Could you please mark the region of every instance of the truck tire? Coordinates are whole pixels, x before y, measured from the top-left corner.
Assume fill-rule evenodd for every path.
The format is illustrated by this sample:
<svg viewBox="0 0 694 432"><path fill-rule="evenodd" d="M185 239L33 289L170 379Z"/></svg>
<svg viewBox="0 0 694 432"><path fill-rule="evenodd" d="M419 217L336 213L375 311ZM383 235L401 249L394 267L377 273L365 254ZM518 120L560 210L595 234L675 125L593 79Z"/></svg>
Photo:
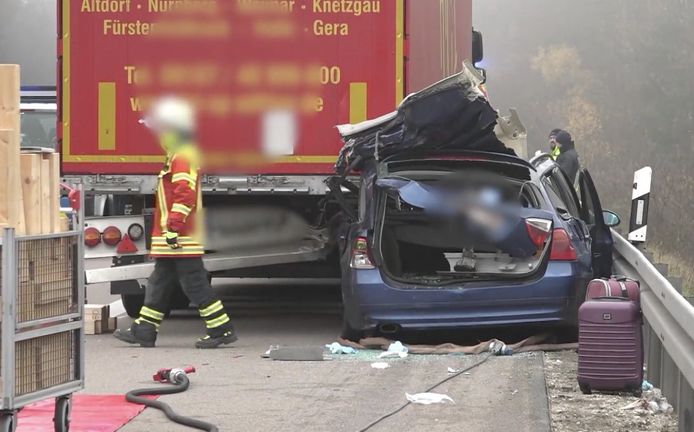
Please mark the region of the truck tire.
<svg viewBox="0 0 694 432"><path fill-rule="evenodd" d="M122 302L127 314L132 318L138 318L140 310L144 303L145 294L121 294Z"/></svg>

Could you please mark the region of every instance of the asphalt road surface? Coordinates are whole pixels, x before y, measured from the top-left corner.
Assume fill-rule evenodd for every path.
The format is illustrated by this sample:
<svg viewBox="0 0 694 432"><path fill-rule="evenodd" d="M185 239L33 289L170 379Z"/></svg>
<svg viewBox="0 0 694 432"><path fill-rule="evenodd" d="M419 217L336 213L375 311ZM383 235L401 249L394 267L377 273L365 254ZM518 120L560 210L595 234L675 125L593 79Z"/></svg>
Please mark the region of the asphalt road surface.
<svg viewBox="0 0 694 432"><path fill-rule="evenodd" d="M480 360L483 356L409 356L403 359L388 360L389 368L380 370L370 367L378 352L365 351L322 362L282 362L259 358L270 345L301 346L319 346L333 342L339 334L340 318L331 305L332 294L311 304L307 299L315 298L315 287L306 288L307 296L295 295L285 288L274 288L287 294L280 303L264 302L232 312L240 340L229 348L202 351L193 348L194 340L204 332L204 326L192 310L177 313L163 323L156 349L146 349L124 345L109 335L88 336L86 348L86 393L124 393L133 388L152 386L151 376L160 368L194 364L198 372L191 375L191 388L183 394L161 397L180 412L217 424L221 431L358 431L374 420L397 408L406 401L405 393L418 393L449 376L447 368L462 369ZM542 354L522 354L509 357L493 357L480 366L442 385L433 391L451 396L456 404L436 405L412 405L369 430L376 431L520 431L537 432L550 431ZM178 431L191 430L171 423L158 411L148 408L121 431ZM291 298L302 307L302 314L292 314ZM239 304L232 297L230 304ZM124 319L120 325L128 326Z"/></svg>

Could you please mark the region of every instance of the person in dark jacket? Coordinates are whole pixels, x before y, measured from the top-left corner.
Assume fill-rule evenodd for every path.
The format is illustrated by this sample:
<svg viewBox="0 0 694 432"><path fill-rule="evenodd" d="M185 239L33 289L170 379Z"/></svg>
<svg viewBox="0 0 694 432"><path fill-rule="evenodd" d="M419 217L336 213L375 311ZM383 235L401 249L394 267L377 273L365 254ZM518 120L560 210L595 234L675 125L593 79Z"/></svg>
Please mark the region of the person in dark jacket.
<svg viewBox="0 0 694 432"><path fill-rule="evenodd" d="M560 152L559 147L556 142L556 136L560 131L561 133L562 129L556 128L551 130L548 137L549 142L550 146L550 151L549 153L552 158L552 159L556 160Z"/></svg>
<svg viewBox="0 0 694 432"><path fill-rule="evenodd" d="M568 177L573 184L575 181L580 167L578 154L575 149L575 145L570 134L566 131L563 130L558 132L555 139L560 149L560 153L556 160L557 163Z"/></svg>

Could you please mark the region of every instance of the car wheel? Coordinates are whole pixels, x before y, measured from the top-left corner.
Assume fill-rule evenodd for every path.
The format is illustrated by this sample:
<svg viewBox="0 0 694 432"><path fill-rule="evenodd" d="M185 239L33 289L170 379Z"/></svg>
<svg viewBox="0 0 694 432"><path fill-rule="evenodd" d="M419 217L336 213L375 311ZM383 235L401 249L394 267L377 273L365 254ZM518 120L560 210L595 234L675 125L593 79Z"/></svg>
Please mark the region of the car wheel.
<svg viewBox="0 0 694 432"><path fill-rule="evenodd" d="M359 342L362 338L365 332L356 329L352 328L343 314L343 321L341 334L341 338L355 342Z"/></svg>

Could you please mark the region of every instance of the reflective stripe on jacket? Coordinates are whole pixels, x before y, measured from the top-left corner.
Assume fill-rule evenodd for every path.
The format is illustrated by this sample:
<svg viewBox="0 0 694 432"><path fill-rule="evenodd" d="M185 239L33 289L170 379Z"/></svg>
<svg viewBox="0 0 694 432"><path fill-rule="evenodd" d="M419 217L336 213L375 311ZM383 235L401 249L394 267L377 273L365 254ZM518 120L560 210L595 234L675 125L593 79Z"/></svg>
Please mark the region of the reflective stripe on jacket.
<svg viewBox="0 0 694 432"><path fill-rule="evenodd" d="M204 251L202 226L200 222L203 218L202 211L202 197L200 185L198 157L194 146L189 144L180 146L170 153L162 170L159 174L156 196L155 210L152 231L152 242L150 255L154 257L190 257L203 255ZM177 249L170 248L164 236L167 231L178 233L178 242L181 248Z"/></svg>

